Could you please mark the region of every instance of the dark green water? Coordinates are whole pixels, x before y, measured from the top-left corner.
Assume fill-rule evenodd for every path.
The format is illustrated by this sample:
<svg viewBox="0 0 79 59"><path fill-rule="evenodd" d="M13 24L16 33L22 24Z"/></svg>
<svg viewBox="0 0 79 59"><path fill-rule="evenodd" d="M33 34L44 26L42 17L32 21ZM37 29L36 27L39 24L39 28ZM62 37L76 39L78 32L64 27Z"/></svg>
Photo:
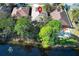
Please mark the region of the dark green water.
<svg viewBox="0 0 79 59"><path fill-rule="evenodd" d="M78 54L79 51L76 51L74 49L70 48L55 48L51 49L46 52L44 50L42 51L38 48L33 47L31 48L27 48L20 46L7 44L3 44L5 45L0 45L0 56L41 56L42 54L42 56L46 55L51 56L74 56L79 55L79 52ZM8 51L8 50L10 47L14 50L12 52Z"/></svg>

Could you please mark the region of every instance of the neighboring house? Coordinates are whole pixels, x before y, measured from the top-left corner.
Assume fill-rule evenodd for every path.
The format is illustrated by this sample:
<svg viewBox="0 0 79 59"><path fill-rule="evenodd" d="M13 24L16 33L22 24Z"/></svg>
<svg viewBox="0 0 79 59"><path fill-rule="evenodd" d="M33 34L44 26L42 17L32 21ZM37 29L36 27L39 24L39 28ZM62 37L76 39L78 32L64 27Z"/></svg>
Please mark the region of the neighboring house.
<svg viewBox="0 0 79 59"><path fill-rule="evenodd" d="M32 13L31 18L32 16L31 20L33 21L37 21L34 19L39 15L39 11L38 13L37 9L39 5L37 4L32 4Z"/></svg>
<svg viewBox="0 0 79 59"><path fill-rule="evenodd" d="M64 10L60 9L61 10L55 9L54 11L50 13L50 15L52 18L53 19L62 21L61 22L63 27L72 27L70 23L70 21L68 17L68 16Z"/></svg>
<svg viewBox="0 0 79 59"><path fill-rule="evenodd" d="M20 18L18 17L24 16L28 17L29 15L29 7L18 7L20 8L15 7L12 12L11 16L15 18Z"/></svg>
<svg viewBox="0 0 79 59"><path fill-rule="evenodd" d="M9 16L10 18L12 8L8 6L0 6L0 18L5 18Z"/></svg>
<svg viewBox="0 0 79 59"><path fill-rule="evenodd" d="M44 4L32 4L32 11L31 18L32 16L31 20L33 21L42 22L46 21L46 20L48 16L47 12L43 10L43 8ZM38 9L40 6L41 10L41 14Z"/></svg>
<svg viewBox="0 0 79 59"><path fill-rule="evenodd" d="M64 4L67 5L70 7L68 11L69 16L72 22L74 28L79 29L78 27L79 25L79 12L78 14L79 7L79 3L75 3L71 4ZM73 15L72 16L72 14L73 14Z"/></svg>

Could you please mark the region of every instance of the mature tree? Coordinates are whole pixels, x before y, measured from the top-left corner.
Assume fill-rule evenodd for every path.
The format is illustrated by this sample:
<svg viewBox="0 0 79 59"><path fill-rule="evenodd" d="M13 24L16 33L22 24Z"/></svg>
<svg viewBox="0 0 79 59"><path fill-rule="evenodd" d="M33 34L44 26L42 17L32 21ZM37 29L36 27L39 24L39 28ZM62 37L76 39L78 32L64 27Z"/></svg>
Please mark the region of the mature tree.
<svg viewBox="0 0 79 59"><path fill-rule="evenodd" d="M54 29L57 33L61 28L61 22L58 20L53 20L51 21L50 21L45 25L50 26L53 28L53 31Z"/></svg>
<svg viewBox="0 0 79 59"><path fill-rule="evenodd" d="M41 39L43 47L46 48L51 45L54 45L55 43L55 42L57 35L61 29L61 22L57 20L53 20L49 21L44 27L42 27L39 33L39 36Z"/></svg>
<svg viewBox="0 0 79 59"><path fill-rule="evenodd" d="M43 42L43 47L45 47L45 48L49 46L50 34L51 36L52 31L52 27L48 26L45 26L41 28L39 35L41 38L42 44Z"/></svg>
<svg viewBox="0 0 79 59"><path fill-rule="evenodd" d="M12 29L9 31L13 31L14 23L13 19L11 18L2 18L4 19L0 19L0 29L4 29L2 30L6 29L4 30L8 29Z"/></svg>
<svg viewBox="0 0 79 59"><path fill-rule="evenodd" d="M16 34L21 36L22 39L25 35L28 36L29 35L29 31L28 31L30 28L30 20L29 19L25 17L22 17L17 20L14 30L18 33Z"/></svg>
<svg viewBox="0 0 79 59"><path fill-rule="evenodd" d="M12 32L13 32L14 22L12 18L3 18L5 19L0 19L0 36L6 39L8 37L10 37ZM2 31L1 32L1 30L2 30Z"/></svg>

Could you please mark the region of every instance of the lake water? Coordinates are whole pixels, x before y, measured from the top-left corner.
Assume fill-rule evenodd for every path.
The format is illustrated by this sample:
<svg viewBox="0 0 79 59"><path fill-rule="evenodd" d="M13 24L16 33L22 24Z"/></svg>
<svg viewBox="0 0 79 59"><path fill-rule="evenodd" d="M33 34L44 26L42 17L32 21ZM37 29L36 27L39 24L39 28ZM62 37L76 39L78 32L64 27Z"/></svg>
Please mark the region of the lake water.
<svg viewBox="0 0 79 59"><path fill-rule="evenodd" d="M79 52L78 54L79 51L76 51L74 49L68 48L54 48L50 50L49 50L45 53L46 52L42 51L38 48L32 47L31 49L20 46L15 45L3 44L5 45L0 45L0 56L39 56L43 55L54 56L72 56L79 55ZM11 47L13 49L12 52L8 51L9 47Z"/></svg>

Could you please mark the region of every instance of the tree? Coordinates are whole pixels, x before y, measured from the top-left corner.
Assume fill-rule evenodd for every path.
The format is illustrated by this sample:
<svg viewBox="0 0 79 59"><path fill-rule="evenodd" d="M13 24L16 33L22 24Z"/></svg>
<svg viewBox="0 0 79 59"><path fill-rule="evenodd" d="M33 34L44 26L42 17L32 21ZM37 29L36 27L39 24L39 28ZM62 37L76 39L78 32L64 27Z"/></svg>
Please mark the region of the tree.
<svg viewBox="0 0 79 59"><path fill-rule="evenodd" d="M52 27L48 26L45 26L41 28L39 35L41 38L42 44L44 48L47 48L49 45L50 36L52 32Z"/></svg>
<svg viewBox="0 0 79 59"><path fill-rule="evenodd" d="M45 25L50 26L54 29L52 30L55 30L57 32L59 32L61 29L61 22L58 20L52 20L50 21Z"/></svg>
<svg viewBox="0 0 79 59"><path fill-rule="evenodd" d="M55 43L55 42L57 35L61 29L61 22L57 20L52 20L48 22L45 26L40 29L39 36L41 39L40 39L42 42L42 46L45 48L49 47L50 45L54 45Z"/></svg>
<svg viewBox="0 0 79 59"><path fill-rule="evenodd" d="M24 36L24 35L28 36L29 35L29 31L27 31L31 28L28 27L30 27L30 23L29 19L25 17L22 17L18 19L17 20L14 30L16 30L14 31L18 33L16 34L21 36L22 39Z"/></svg>
<svg viewBox="0 0 79 59"><path fill-rule="evenodd" d="M73 24L73 26L77 29L79 29L78 27L79 25L79 10L77 9L73 9L69 11L69 15Z"/></svg>
<svg viewBox="0 0 79 59"><path fill-rule="evenodd" d="M3 29L9 27L11 28L14 24L14 22L12 18L2 18L4 19L0 19L0 28Z"/></svg>
<svg viewBox="0 0 79 59"><path fill-rule="evenodd" d="M78 9L74 9L71 11L71 15L73 20L74 21L78 20L79 14L79 10Z"/></svg>
<svg viewBox="0 0 79 59"><path fill-rule="evenodd" d="M1 31L0 32L1 33L2 33L0 36L6 39L7 37L10 37L12 32L13 32L14 22L12 18L2 18L4 19L0 19L0 30L3 30ZM9 39L10 38L8 38L8 39Z"/></svg>
<svg viewBox="0 0 79 59"><path fill-rule="evenodd" d="M50 41L51 46L52 45L56 43L58 38L57 37L57 36L61 29L61 22L58 20L52 20L50 21L45 25L53 27L52 28L52 32L50 38L51 38Z"/></svg>

